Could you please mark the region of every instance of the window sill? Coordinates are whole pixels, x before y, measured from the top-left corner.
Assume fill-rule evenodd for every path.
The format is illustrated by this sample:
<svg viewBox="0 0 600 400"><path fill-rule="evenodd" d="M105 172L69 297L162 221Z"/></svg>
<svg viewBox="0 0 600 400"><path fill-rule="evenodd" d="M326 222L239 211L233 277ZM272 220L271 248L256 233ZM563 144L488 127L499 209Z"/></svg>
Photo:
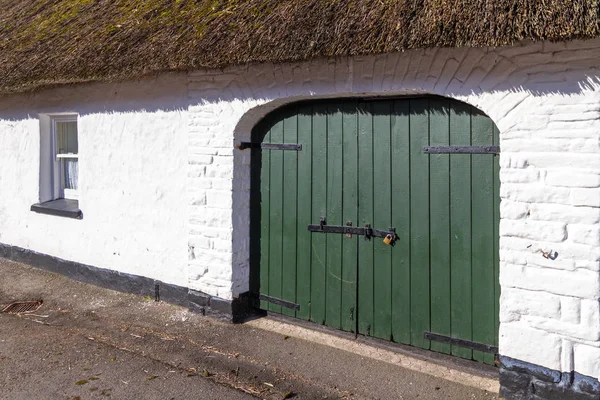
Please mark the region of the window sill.
<svg viewBox="0 0 600 400"><path fill-rule="evenodd" d="M31 210L38 213L77 219L82 219L83 217L82 211L79 209L78 200L64 199L58 199L42 203L38 203L31 206Z"/></svg>

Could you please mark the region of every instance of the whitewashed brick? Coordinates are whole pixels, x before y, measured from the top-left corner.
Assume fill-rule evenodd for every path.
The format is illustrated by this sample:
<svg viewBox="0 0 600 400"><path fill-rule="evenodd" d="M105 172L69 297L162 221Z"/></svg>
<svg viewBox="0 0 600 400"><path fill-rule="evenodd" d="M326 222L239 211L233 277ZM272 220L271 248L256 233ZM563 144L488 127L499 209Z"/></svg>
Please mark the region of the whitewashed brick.
<svg viewBox="0 0 600 400"><path fill-rule="evenodd" d="M212 184L212 187L216 190L227 190L232 191L233 181L232 179L216 178L215 178L211 180Z"/></svg>
<svg viewBox="0 0 600 400"><path fill-rule="evenodd" d="M575 264L576 268L588 269L589 270L598 272L599 270L600 272L600 260L598 261L576 261Z"/></svg>
<svg viewBox="0 0 600 400"><path fill-rule="evenodd" d="M512 220L516 220L524 218L529 215L530 211L530 204L523 202L517 202L505 199L500 202L500 213L504 219L505 218Z"/></svg>
<svg viewBox="0 0 600 400"><path fill-rule="evenodd" d="M569 371L569 372L574 370L574 355L573 342L564 338L562 341L561 364L561 371Z"/></svg>
<svg viewBox="0 0 600 400"><path fill-rule="evenodd" d="M581 299L570 297L561 297L560 308L561 320L568 323L573 324L581 324Z"/></svg>
<svg viewBox="0 0 600 400"><path fill-rule="evenodd" d="M540 292L533 292L509 287L503 289L501 293L500 303L501 311L501 322L509 322L518 320L524 315L533 315L547 318L560 319L561 315L561 297L552 294Z"/></svg>
<svg viewBox="0 0 600 400"><path fill-rule="evenodd" d="M206 193L204 192L196 192L191 195L190 201L190 205L195 206L201 206L206 205Z"/></svg>
<svg viewBox="0 0 600 400"><path fill-rule="evenodd" d="M213 157L209 155L190 155L189 158L189 164L192 165L207 165L212 163L213 161Z"/></svg>
<svg viewBox="0 0 600 400"><path fill-rule="evenodd" d="M525 183L538 182L540 178L540 170L525 168L527 169L512 169L504 168L500 170L500 180L503 184L504 182L519 183Z"/></svg>
<svg viewBox="0 0 600 400"><path fill-rule="evenodd" d="M190 236L188 240L188 243L190 247L198 248L203 249L210 249L211 247L210 241L208 238L201 236Z"/></svg>
<svg viewBox="0 0 600 400"><path fill-rule="evenodd" d="M535 220L554 221L559 221L567 223L582 224L597 224L600 220L600 209L591 207L575 207L562 205L548 204L539 204L529 203L530 217Z"/></svg>
<svg viewBox="0 0 600 400"><path fill-rule="evenodd" d="M561 167L565 168L569 167L571 168L596 170L600 169L600 154L591 154L587 153L583 154L579 153L559 152L553 153L530 153L522 154L521 156L526 157L528 165L540 168L554 168Z"/></svg>
<svg viewBox="0 0 600 400"><path fill-rule="evenodd" d="M570 189L557 187L550 187L539 184L512 184L505 184L500 186L500 193L501 197L514 201L536 203L548 203L571 204L570 199Z"/></svg>
<svg viewBox="0 0 600 400"><path fill-rule="evenodd" d="M552 242L562 242L567 236L566 226L564 223L544 222L529 220L516 220L502 219L500 223L500 235L508 237L516 237L540 240Z"/></svg>
<svg viewBox="0 0 600 400"><path fill-rule="evenodd" d="M205 167L204 175L207 177L212 178L231 179L233 176L233 165L212 165Z"/></svg>
<svg viewBox="0 0 600 400"><path fill-rule="evenodd" d="M570 203L576 206L587 206L600 208L600 189L594 188L573 188L571 190Z"/></svg>
<svg viewBox="0 0 600 400"><path fill-rule="evenodd" d="M543 254L556 253L556 259L549 261L554 261L564 259L578 261L596 261L600 260L600 247L573 243L569 242L557 243L535 241L530 239L525 239L513 237L500 237L500 247L501 251L514 251L527 252L543 258Z"/></svg>
<svg viewBox="0 0 600 400"><path fill-rule="evenodd" d="M531 328L519 322L513 323L503 323L500 325L499 340L499 348L500 354L524 361L544 366L551 369L560 370L561 366L560 357L561 359L562 341L558 335L541 330Z"/></svg>
<svg viewBox="0 0 600 400"><path fill-rule="evenodd" d="M500 157L500 165L501 169L507 168L516 169L523 169L529 166L526 156L523 156L518 153L505 153L501 152Z"/></svg>
<svg viewBox="0 0 600 400"><path fill-rule="evenodd" d="M501 263L500 279L502 285L534 291L543 291L560 295L571 296L586 299L597 299L600 295L600 275L594 272L581 269L572 271L544 268L538 268Z"/></svg>
<svg viewBox="0 0 600 400"><path fill-rule="evenodd" d="M568 236L570 241L577 243L586 244L594 246L600 246L600 224L592 225L569 224L568 227Z"/></svg>
<svg viewBox="0 0 600 400"><path fill-rule="evenodd" d="M213 191L207 192L207 202L206 204L210 207L220 208L231 209L233 201L232 195L232 191L217 191L211 190Z"/></svg>
<svg viewBox="0 0 600 400"><path fill-rule="evenodd" d="M188 171L188 177L191 178L204 177L206 174L206 167L204 166L192 165L194 166L189 166Z"/></svg>
<svg viewBox="0 0 600 400"><path fill-rule="evenodd" d="M600 380L600 348L577 343L574 346L574 370L584 375L596 378Z"/></svg>
<svg viewBox="0 0 600 400"><path fill-rule="evenodd" d="M523 318L530 326L547 331L552 332L568 337L596 342L600 340L600 319L599 304L597 300L581 300L581 323L569 323L565 321L543 318L532 316L524 316Z"/></svg>
<svg viewBox="0 0 600 400"><path fill-rule="evenodd" d="M570 170L564 170L548 170L546 176L545 183L554 186L570 187L589 188L595 188L600 187L600 173L595 174Z"/></svg>
<svg viewBox="0 0 600 400"><path fill-rule="evenodd" d="M543 253L539 252L528 253L524 253L526 260L526 265L528 266L540 268L548 268L566 270L572 270L576 269L576 261L569 259L565 258L562 253L554 259L544 257Z"/></svg>

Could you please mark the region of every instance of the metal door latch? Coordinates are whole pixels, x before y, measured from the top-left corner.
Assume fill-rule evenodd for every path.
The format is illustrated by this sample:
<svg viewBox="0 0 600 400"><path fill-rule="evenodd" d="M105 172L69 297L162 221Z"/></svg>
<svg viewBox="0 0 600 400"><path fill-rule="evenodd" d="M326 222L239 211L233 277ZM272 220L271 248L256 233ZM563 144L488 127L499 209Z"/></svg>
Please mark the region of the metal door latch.
<svg viewBox="0 0 600 400"><path fill-rule="evenodd" d="M369 223L364 228L352 226L352 222L348 221L345 226L327 225L324 217L321 217L319 225L314 224L308 225L308 229L310 232L321 233L331 233L344 234L348 237L352 237L352 235L363 235L367 241L374 237L384 238L384 243L393 246L399 238L394 227L392 227L387 230L383 230L373 229Z"/></svg>

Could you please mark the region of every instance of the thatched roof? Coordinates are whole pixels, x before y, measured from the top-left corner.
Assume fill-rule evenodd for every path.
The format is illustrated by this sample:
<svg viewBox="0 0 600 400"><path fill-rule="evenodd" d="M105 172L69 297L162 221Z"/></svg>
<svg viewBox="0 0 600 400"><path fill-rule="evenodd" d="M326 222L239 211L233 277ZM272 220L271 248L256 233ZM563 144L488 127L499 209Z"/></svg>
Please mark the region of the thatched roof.
<svg viewBox="0 0 600 400"><path fill-rule="evenodd" d="M222 67L241 63L298 61L319 57L331 57L382 53L424 47L507 45L524 39L556 41L600 36L600 0L0 0L0 92L21 91L48 84L129 78L159 71Z"/></svg>

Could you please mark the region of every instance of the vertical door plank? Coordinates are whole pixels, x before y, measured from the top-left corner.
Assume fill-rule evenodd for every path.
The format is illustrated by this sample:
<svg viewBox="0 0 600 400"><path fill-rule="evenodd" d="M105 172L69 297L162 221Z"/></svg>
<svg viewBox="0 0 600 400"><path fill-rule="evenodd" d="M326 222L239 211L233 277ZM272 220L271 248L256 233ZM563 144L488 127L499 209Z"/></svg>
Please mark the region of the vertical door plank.
<svg viewBox="0 0 600 400"><path fill-rule="evenodd" d="M283 155L283 219L282 256L283 260L282 265L282 299L296 303L296 270L297 260L296 256L297 242L297 197L298 151L285 151L279 150ZM283 123L284 128L283 143L297 143L298 137L297 129L298 121L296 108L292 108L285 112ZM295 316L295 310L285 307L281 309L284 315Z"/></svg>
<svg viewBox="0 0 600 400"><path fill-rule="evenodd" d="M270 177L270 228L269 232L270 236L269 242L270 246L269 290L269 295L278 298L282 298L282 274L283 254L282 250L283 240L283 181L284 159L283 151L275 150L271 150ZM271 143L283 143L283 120L278 120L271 129ZM282 313L282 307L275 304L269 304L269 310L278 313Z"/></svg>
<svg viewBox="0 0 600 400"><path fill-rule="evenodd" d="M392 252L392 328L393 341L410 345L410 312L411 308L410 273L410 162L409 124L410 100L398 100L393 102L391 136L391 156L392 214L392 224L396 227L399 238Z"/></svg>
<svg viewBox="0 0 600 400"><path fill-rule="evenodd" d="M358 181L359 195L358 220L361 226L368 224L373 224L373 133L373 117L370 103L358 103ZM373 241L365 241L362 237L359 241L358 284L358 332L367 335L371 334L373 323L373 296L374 292L373 271Z"/></svg>
<svg viewBox="0 0 600 400"><path fill-rule="evenodd" d="M411 103L410 120L410 140L411 162L410 170L411 200L411 233L410 237L411 247L411 343L416 346L428 349L430 345L428 340L424 340L424 331L430 331L430 270L429 247L429 160L428 155L424 153L423 147L429 145L429 99L412 99Z"/></svg>
<svg viewBox="0 0 600 400"><path fill-rule="evenodd" d="M260 273L260 292L269 296L269 283L270 249L269 243L270 237L270 150L265 150L257 149L256 152L261 152L260 179L260 257L259 263ZM260 305L261 309L268 310L270 304L261 300ZM265 143L269 143L271 134L269 129L263 140Z"/></svg>
<svg viewBox="0 0 600 400"><path fill-rule="evenodd" d="M343 166L342 170L343 178L343 200L342 221L344 225L349 221L355 226L357 225L358 172L357 119L356 102L348 101L343 103ZM342 287L341 321L343 330L354 332L356 325L355 321L356 315L357 255L357 236L348 238L341 234L343 244L341 281Z"/></svg>
<svg viewBox="0 0 600 400"><path fill-rule="evenodd" d="M312 186L312 224L318 224L320 218L326 216L327 206L327 162L328 158L327 147L327 106L323 104L317 104L313 107L312 128L312 172L311 176ZM326 235L313 232L310 236L311 244L311 321L321 324L325 324L327 256Z"/></svg>
<svg viewBox="0 0 600 400"><path fill-rule="evenodd" d="M430 245L431 265L431 331L451 337L450 308L450 208L449 204L450 190L449 185L450 173L449 154L430 154L430 217L431 241ZM446 99L431 99L430 104L430 142L431 146L440 146L449 145L449 111L450 101ZM448 354L450 350L450 345L432 341L431 346L432 350Z"/></svg>
<svg viewBox="0 0 600 400"><path fill-rule="evenodd" d="M307 231L307 227L311 223L312 193L312 125L312 106L301 106L298 111L298 143L302 144L303 148L298 154L298 212L297 235L297 278L296 302L300 305L300 309L296 313L296 317L303 319L309 319L310 315L311 271L311 233Z"/></svg>
<svg viewBox="0 0 600 400"><path fill-rule="evenodd" d="M494 331L495 335L494 340L494 344L498 347L499 336L499 304L501 292L499 278L499 233L500 211L500 199L499 160L500 156L495 156L493 160L494 191L493 195L494 205L494 223L493 227L494 233L493 239L494 247L494 277L495 281L494 298L495 303L494 312L494 318L495 326ZM499 145L499 130L494 123L494 145Z"/></svg>
<svg viewBox="0 0 600 400"><path fill-rule="evenodd" d="M494 343L494 303L495 285L494 272L494 233L493 168L494 156L485 154L473 154L472 159L472 179L471 183L472 191L472 289L473 302L472 331L474 341L482 343ZM477 146L493 145L493 123L489 118L479 111L472 107L472 145ZM473 359L491 364L493 360L493 355L476 351L473 351Z"/></svg>
<svg viewBox="0 0 600 400"><path fill-rule="evenodd" d="M342 215L343 169L342 138L342 116L341 107L336 104L329 104L327 127L328 136L327 141L327 210L326 222L330 225L343 225ZM335 234L327 234L327 264L326 287L326 322L328 326L339 329L341 328L341 314L342 246L343 235Z"/></svg>
<svg viewBox="0 0 600 400"><path fill-rule="evenodd" d="M372 222L375 229L387 229L392 225L391 216L391 170L390 147L391 123L390 118L392 101L378 101L373 103L373 180L375 189L373 199L374 217ZM374 238L373 243L373 280L375 289L373 304L374 308L373 335L379 338L390 340L392 335L391 321L392 317L392 307L391 260L392 246L386 245L381 238Z"/></svg>
<svg viewBox="0 0 600 400"><path fill-rule="evenodd" d="M471 293L471 170L469 154L451 154L450 159L450 181L451 261L451 312L452 336L461 339L472 340L471 329L472 323L471 312L472 308ZM470 115L470 106L453 101L450 116L450 145L471 145L470 134L471 130ZM452 354L465 358L471 359L473 352L469 349L452 346Z"/></svg>

